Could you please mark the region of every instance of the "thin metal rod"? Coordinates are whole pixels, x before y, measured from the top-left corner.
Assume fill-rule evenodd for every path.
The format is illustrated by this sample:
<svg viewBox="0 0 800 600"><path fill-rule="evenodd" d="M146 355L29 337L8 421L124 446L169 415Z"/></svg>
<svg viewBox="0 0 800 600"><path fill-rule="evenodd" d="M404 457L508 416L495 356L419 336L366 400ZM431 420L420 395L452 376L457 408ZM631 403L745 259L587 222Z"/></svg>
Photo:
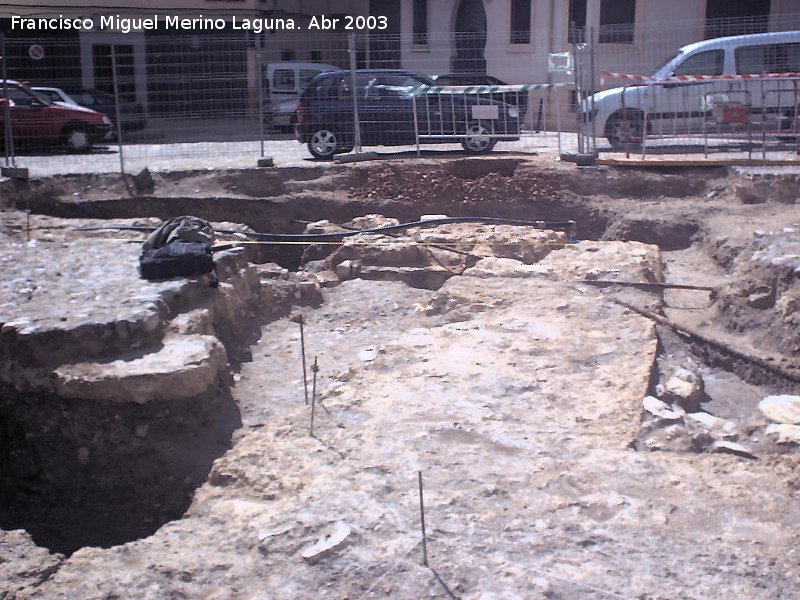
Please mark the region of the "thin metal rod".
<svg viewBox="0 0 800 600"><path fill-rule="evenodd" d="M301 351L302 361L303 377L304 391L305 403L307 406L309 402L308 398L308 394L307 375L305 354L304 333L304 320L301 314L299 320L301 343Z"/></svg>
<svg viewBox="0 0 800 600"><path fill-rule="evenodd" d="M595 78L596 74L595 59L595 34L594 27L590 27L589 44L589 59L590 63L589 67L590 77L590 110L594 110L594 94L597 88ZM598 156L596 145L597 141L597 120L593 119L590 126L591 130L590 143L587 147L587 151L590 144L592 154Z"/></svg>
<svg viewBox="0 0 800 600"><path fill-rule="evenodd" d="M356 72L356 47L354 34L350 32L348 41L349 45L351 81L353 104L354 130L354 145L356 153L362 153L360 126L360 120L358 106L358 96Z"/></svg>
<svg viewBox="0 0 800 600"><path fill-rule="evenodd" d="M313 377L312 392L311 412L310 423L310 435L313 436L314 434L314 420L315 416L316 394L317 374L319 370L317 362L317 356L314 356L314 362L312 368Z"/></svg>
<svg viewBox="0 0 800 600"><path fill-rule="evenodd" d="M423 552L423 565L428 567L427 548L424 511L423 488L422 472L418 471L419 501L420 510L421 528Z"/></svg>
<svg viewBox="0 0 800 600"><path fill-rule="evenodd" d="M573 41L573 47L574 65L573 70L575 91L578 101L578 106L581 107L583 106L584 97L580 80L581 62L583 59L582 52L579 48L577 41ZM585 120L581 119L581 122L577 128L577 135L576 139L577 145L577 151L579 154L583 152L583 137L588 126ZM573 39L577 40L577 36Z"/></svg>
<svg viewBox="0 0 800 600"><path fill-rule="evenodd" d="M0 33L0 53L2 53L2 64L3 94L4 98L3 105L4 116L5 150L5 166L11 166L16 167L15 153L13 137L10 106L11 104L8 93L7 62L6 43L5 34Z"/></svg>
<svg viewBox="0 0 800 600"><path fill-rule="evenodd" d="M112 42L111 47L112 77L115 106L117 137L120 168L120 173L124 179L125 173L123 147L121 115L119 101L119 94L117 74L117 67L115 50L115 46Z"/></svg>
<svg viewBox="0 0 800 600"><path fill-rule="evenodd" d="M259 138L260 144L260 157L265 158L265 145L264 106L264 100L263 89L264 85L263 76L263 54L262 49L263 43L261 34L256 34L256 61L257 75L256 84L258 88L258 117L260 124L260 134Z"/></svg>
<svg viewBox="0 0 800 600"><path fill-rule="evenodd" d="M412 106L414 125L415 133L416 155L418 159L421 155L420 148L420 140L419 123L417 111L417 94L418 93L414 92L412 98Z"/></svg>
<svg viewBox="0 0 800 600"><path fill-rule="evenodd" d="M290 317L290 321L298 323L300 328L301 355L302 363L305 404L308 405L308 393L307 376L305 355L304 326L305 321L303 315L300 313L296 313Z"/></svg>

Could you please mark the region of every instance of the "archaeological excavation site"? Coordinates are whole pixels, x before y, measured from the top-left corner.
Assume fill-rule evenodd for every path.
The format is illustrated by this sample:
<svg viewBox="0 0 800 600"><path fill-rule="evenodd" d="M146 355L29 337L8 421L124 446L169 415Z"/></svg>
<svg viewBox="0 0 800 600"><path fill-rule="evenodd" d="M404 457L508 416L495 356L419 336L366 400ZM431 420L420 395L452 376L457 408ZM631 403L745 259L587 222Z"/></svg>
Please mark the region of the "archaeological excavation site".
<svg viewBox="0 0 800 600"><path fill-rule="evenodd" d="M785 599L800 598L800 187L796 174L730 168L641 170L502 157L432 158L258 169L147 172L123 180L119 175L66 175L0 183L0 599L410 599ZM200 223L204 239L178 242L209 247L214 269L143 277L146 247L169 223Z"/></svg>

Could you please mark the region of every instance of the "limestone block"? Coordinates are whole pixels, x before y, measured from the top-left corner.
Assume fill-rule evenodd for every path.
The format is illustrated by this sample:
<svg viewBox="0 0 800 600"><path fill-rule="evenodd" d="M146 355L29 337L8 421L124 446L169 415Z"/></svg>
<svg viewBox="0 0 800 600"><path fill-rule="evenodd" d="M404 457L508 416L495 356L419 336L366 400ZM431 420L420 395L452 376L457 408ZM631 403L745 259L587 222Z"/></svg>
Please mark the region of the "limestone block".
<svg viewBox="0 0 800 600"><path fill-rule="evenodd" d="M706 399L704 388L704 383L701 375L696 369L684 367L678 367L666 380L664 384L664 391L662 395L662 399L669 403L678 404L690 412L695 412L699 409L700 403Z"/></svg>
<svg viewBox="0 0 800 600"><path fill-rule="evenodd" d="M359 274L360 278L370 280L393 281L402 281L411 287L434 290L440 288L444 282L456 274L451 271L442 267L433 266L421 268L405 267L361 266Z"/></svg>
<svg viewBox="0 0 800 600"><path fill-rule="evenodd" d="M790 395L775 395L764 398L759 404L759 408L764 415L770 420L777 423L800 425L800 396Z"/></svg>
<svg viewBox="0 0 800 600"><path fill-rule="evenodd" d="M668 421L675 421L679 420L684 416L685 412L680 406L676 406L672 407L664 402L651 396L646 396L643 400L643 406L644 410L660 419Z"/></svg>
<svg viewBox="0 0 800 600"><path fill-rule="evenodd" d="M744 458L753 459L758 458L752 452L751 450L741 444L729 441L716 440L712 445L711 450L712 453L719 453L732 454Z"/></svg>
<svg viewBox="0 0 800 600"><path fill-rule="evenodd" d="M708 413L698 412L684 415L684 420L688 426L699 426L709 431L716 429L722 429L726 423L725 420Z"/></svg>
<svg viewBox="0 0 800 600"><path fill-rule="evenodd" d="M165 338L163 346L157 351L127 360L120 359L105 363L86 362L59 366L55 371L55 389L62 397L144 404L153 401L192 397L203 393L216 383L219 375L226 369L227 359L225 349L215 337L198 335L178 335Z"/></svg>
<svg viewBox="0 0 800 600"><path fill-rule="evenodd" d="M785 444L783 443L800 444L800 426L796 425L782 424L771 424L766 427L765 432L766 436L774 437L778 443Z"/></svg>

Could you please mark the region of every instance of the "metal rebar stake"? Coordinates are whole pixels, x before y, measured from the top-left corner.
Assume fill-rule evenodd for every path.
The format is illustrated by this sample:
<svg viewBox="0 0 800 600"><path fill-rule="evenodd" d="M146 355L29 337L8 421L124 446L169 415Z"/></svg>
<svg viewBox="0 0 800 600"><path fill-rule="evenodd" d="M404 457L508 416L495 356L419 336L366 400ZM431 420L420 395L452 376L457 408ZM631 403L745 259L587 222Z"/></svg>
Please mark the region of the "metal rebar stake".
<svg viewBox="0 0 800 600"><path fill-rule="evenodd" d="M2 58L2 72L3 86L4 136L5 142L4 147L6 167L16 167L15 151L13 139L13 135L10 109L11 103L8 93L7 62L5 33L0 33L0 58Z"/></svg>
<svg viewBox="0 0 800 600"><path fill-rule="evenodd" d="M260 125L259 129L260 133L259 139L260 145L260 157L265 158L265 143L264 106L264 96L263 89L264 85L263 76L263 42L261 34L256 34L256 60L257 76L256 80L258 91L258 117Z"/></svg>
<svg viewBox="0 0 800 600"><path fill-rule="evenodd" d="M319 370L317 362L317 356L314 356L314 362L312 368L312 382L312 398L311 407L310 430L310 434L313 438L314 432L313 430L314 426L315 411L316 399L316 392L317 374Z"/></svg>
<svg viewBox="0 0 800 600"><path fill-rule="evenodd" d="M110 55L112 66L112 81L114 96L116 133L117 135L119 163L120 167L120 172L130 195L131 190L125 175L125 171L123 145L121 115L119 99L119 90L117 72L117 67L115 46L112 42L110 49Z"/></svg>
<svg viewBox="0 0 800 600"><path fill-rule="evenodd" d="M356 153L362 153L359 110L358 105L358 96L356 70L357 65L356 56L356 50L355 37L354 33L350 33L348 37L349 56L350 62L351 84L353 104L354 128L354 147Z"/></svg>
<svg viewBox="0 0 800 600"><path fill-rule="evenodd" d="M418 471L419 501L420 509L421 527L423 551L423 565L428 567L427 548L424 512L423 489L422 471Z"/></svg>
<svg viewBox="0 0 800 600"><path fill-rule="evenodd" d="M300 312L290 317L290 321L298 323L300 328L301 353L303 377L305 404L308 405L308 396L307 375L305 355L304 332L304 325L305 321L303 316Z"/></svg>

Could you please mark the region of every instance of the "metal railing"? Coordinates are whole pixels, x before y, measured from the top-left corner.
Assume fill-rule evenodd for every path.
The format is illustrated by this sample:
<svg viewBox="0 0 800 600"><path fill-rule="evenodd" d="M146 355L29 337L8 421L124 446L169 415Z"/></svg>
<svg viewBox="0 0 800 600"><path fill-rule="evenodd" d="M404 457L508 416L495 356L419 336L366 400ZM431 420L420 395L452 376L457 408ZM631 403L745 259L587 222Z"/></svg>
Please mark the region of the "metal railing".
<svg viewBox="0 0 800 600"><path fill-rule="evenodd" d="M25 105L5 103L1 111L7 165L30 166L34 173L119 170L132 174L146 166L161 169L249 166L268 155L302 164L310 155L294 138L298 97L315 73L335 67L350 75L347 124L342 149L367 145L382 138L355 139L371 117L354 72L366 69L400 69L423 76L437 76L447 91L434 91L408 99L419 106L406 112L417 120L416 125L385 118L379 128L393 141L401 141L413 150L419 144L462 140L483 134L451 127L446 131L433 105L448 106L452 123L458 96L479 107L490 98L517 108L527 99L516 133L507 129L509 116L498 108L498 118L469 116L493 139L521 138L504 146L524 151L538 140L560 153L564 144L586 155L624 152L649 156L681 150L699 155L719 154L726 144L717 142L746 132L728 130L707 118L703 94L750 89L753 116L748 143L752 150L760 140L760 157L783 152L797 135L796 81L785 77L782 90L703 82L689 83L647 81L647 75L683 44L703 39L709 31L754 31L800 28L800 13L730 20L696 19L666 23L637 22L618 27L599 25L577 28L566 23L549 32L532 31L528 44L510 44L507 32L491 31L482 35L428 31L423 44L415 43L411 33L345 33L340 31L256 34L232 29L195 33L97 31L49 38L11 32L4 36L2 54L3 81L18 81L67 92L75 102L103 111L113 123L109 137L95 138L90 153L65 153L66 125L41 119L40 125L59 126L57 134L33 134L22 118ZM603 110L595 92L600 91L602 74L636 75L637 81L608 76L607 83L622 86L625 109L613 125L634 139L641 111L641 141L617 136L618 144L608 144L609 122L590 118ZM685 100L671 100L674 108L658 108L654 89L687 95ZM776 121L760 118L759 104L765 104ZM554 56L570 64L556 69ZM489 86L486 92L465 90L474 86ZM678 118L663 118L669 112L684 114ZM649 94L641 107L634 99Z"/></svg>
<svg viewBox="0 0 800 600"><path fill-rule="evenodd" d="M788 151L797 154L797 116L800 109L798 90L799 74L745 74L728 76L688 76L658 79L628 75L634 82L606 91L591 108L585 103L581 114L585 122L590 120L600 153L622 152L629 159L633 153L643 159L657 155L700 154L707 159L712 152L717 160L725 153L731 158L742 158L743 152L752 161L757 150L762 160L789 160Z"/></svg>
<svg viewBox="0 0 800 600"><path fill-rule="evenodd" d="M537 84L469 86L421 86L409 92L414 102L416 151L419 157L421 144L443 140L460 142L469 151L479 153L492 147L496 141L514 141L524 138L544 140L549 135L557 140L557 151L561 153L562 106L568 95L554 96L553 93L571 91L574 85L570 83L541 83Z"/></svg>

